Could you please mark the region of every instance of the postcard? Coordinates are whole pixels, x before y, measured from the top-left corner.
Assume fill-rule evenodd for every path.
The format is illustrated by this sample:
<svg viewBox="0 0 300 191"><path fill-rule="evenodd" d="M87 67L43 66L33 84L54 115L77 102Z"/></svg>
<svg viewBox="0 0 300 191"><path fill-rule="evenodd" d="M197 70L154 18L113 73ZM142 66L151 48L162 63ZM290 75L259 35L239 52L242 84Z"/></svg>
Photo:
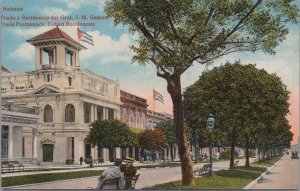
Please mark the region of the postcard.
<svg viewBox="0 0 300 191"><path fill-rule="evenodd" d="M244 1L152 0L148 1L128 0L0 0L1 56L1 189L6 190L122 189L172 190L209 189L299 189L299 11L300 1L266 1L256 0Z"/></svg>

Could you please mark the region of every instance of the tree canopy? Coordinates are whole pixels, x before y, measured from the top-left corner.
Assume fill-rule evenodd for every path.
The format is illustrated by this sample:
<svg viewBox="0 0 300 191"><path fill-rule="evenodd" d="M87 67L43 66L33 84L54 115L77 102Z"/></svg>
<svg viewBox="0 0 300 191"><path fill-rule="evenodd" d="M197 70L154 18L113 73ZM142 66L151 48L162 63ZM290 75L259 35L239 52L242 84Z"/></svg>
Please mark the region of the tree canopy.
<svg viewBox="0 0 300 191"><path fill-rule="evenodd" d="M181 84L181 75L195 63L206 64L210 64L216 59L228 54L235 52L247 51L254 52L260 50L269 54L274 54L276 46L283 41L288 33L286 23L297 23L298 9L293 3L293 0L234 0L227 1L221 0L151 0L146 1L142 0L110 0L106 2L105 11L109 17L113 17L115 25L120 24L127 25L131 33L137 33L139 37L138 44L131 47L134 52L133 61L143 64L150 62L156 66L157 70L157 76L164 78L167 82L167 89L171 97L173 104L174 121L176 128L179 153L182 168L182 179L183 185L190 185L194 184L194 178L193 167L190 159L186 133L184 127L183 108Z"/></svg>
<svg viewBox="0 0 300 191"><path fill-rule="evenodd" d="M233 64L227 63L219 67L215 67L210 71L203 72L198 81L194 84L186 89L184 94L186 111L188 114L187 120L191 123L205 123L209 113L213 113L219 126L219 130L227 135L230 145L240 145L244 148L248 149L253 147L257 141L257 134L264 128L268 128L278 136L284 131L279 131L278 126L282 127L282 120L287 114L289 110L289 106L288 102L289 96L289 92L279 77L275 74L269 74L264 70L255 68L255 65L242 65L238 62Z"/></svg>
<svg viewBox="0 0 300 191"><path fill-rule="evenodd" d="M160 129L154 128L156 129L147 129L140 133L139 142L139 144L140 146L149 150L161 150L165 145L166 147L166 136Z"/></svg>
<svg viewBox="0 0 300 191"><path fill-rule="evenodd" d="M105 147L115 146L119 146L123 145L126 146L130 146L137 145L138 143L138 133L132 130L128 127L126 123L124 123L118 120L96 120L91 124L91 128L89 134L87 138L87 141L93 145L91 146L95 146L97 145Z"/></svg>

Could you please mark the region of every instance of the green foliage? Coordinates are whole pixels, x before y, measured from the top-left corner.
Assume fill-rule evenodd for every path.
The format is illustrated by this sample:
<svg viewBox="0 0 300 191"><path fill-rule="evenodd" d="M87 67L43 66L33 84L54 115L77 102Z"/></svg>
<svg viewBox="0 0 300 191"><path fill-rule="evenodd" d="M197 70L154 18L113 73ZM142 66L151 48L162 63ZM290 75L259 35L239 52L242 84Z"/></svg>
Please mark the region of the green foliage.
<svg viewBox="0 0 300 191"><path fill-rule="evenodd" d="M157 124L156 128L160 129L166 136L166 142L170 145L177 143L176 133L174 121L172 120L164 120L166 121L162 121Z"/></svg>
<svg viewBox="0 0 300 191"><path fill-rule="evenodd" d="M103 171L104 170L87 170L85 171L80 171L76 172L72 171L73 172L53 173L46 173L41 175L41 174L28 175L24 175L8 177L1 177L2 185L0 186L5 187L19 185L29 184L46 182L71 179L79 178L84 177L96 176L100 175Z"/></svg>
<svg viewBox="0 0 300 191"><path fill-rule="evenodd" d="M288 106L289 93L279 77L275 74L269 74L264 70L256 69L254 65L242 65L238 62L233 64L227 63L222 66L213 68L211 71L205 71L196 83L186 89L184 93L186 113L188 113L187 120L189 124L205 124L209 113L214 113L218 131L227 138L228 143L238 144L245 148L252 148L259 144L265 145L274 146L275 142L282 140L290 140L289 128L283 125L282 120L288 112Z"/></svg>
<svg viewBox="0 0 300 191"><path fill-rule="evenodd" d="M67 159L66 162L67 166L68 165L74 164L74 159Z"/></svg>
<svg viewBox="0 0 300 191"><path fill-rule="evenodd" d="M230 159L230 149L226 148L226 150L225 148L223 152L221 152L220 157L220 159Z"/></svg>
<svg viewBox="0 0 300 191"><path fill-rule="evenodd" d="M226 1L222 0L212 1L186 0L151 0L147 1L115 0L106 1L105 11L109 17L113 17L115 25L121 24L128 26L130 32L137 33L139 37L138 44L131 47L135 54L132 61L142 64L150 62L156 66L157 70L157 76L164 78L167 82L167 88L173 101L176 132L179 142L179 148L183 148L180 152L185 154L188 152L186 135L184 130L183 117L183 106L181 94L181 75L195 63L206 64L211 64L214 60L230 53L248 51L255 52L259 50L269 54L274 54L276 46L283 41L288 33L287 23L297 23L297 18L299 15L297 6L293 4L293 0L275 0L265 1L234 0ZM183 163L189 164L191 158L182 156ZM189 175L188 179L183 180L188 184L192 184L193 178ZM240 114L235 115L232 110L233 115L230 122L226 126L233 123L235 118ZM189 166L182 166L185 170L190 172L185 174L191 174L191 169ZM233 99L237 92L232 92ZM215 101L211 99L211 104ZM208 114L204 114L205 118Z"/></svg>
<svg viewBox="0 0 300 191"><path fill-rule="evenodd" d="M130 129L125 122L124 123L118 120L97 120L91 124L91 129L89 134L87 138L87 141L93 145L93 146L98 145L105 147L116 146L124 145L126 146L130 146L137 145L138 141L138 134Z"/></svg>
<svg viewBox="0 0 300 191"><path fill-rule="evenodd" d="M88 157L84 159L84 162L87 164L92 164L93 162L93 160L91 156L88 156Z"/></svg>
<svg viewBox="0 0 300 191"><path fill-rule="evenodd" d="M144 189L149 190L189 190L212 189L241 189L243 188L253 180L255 179L262 173L266 170L266 168L260 167L247 167L249 168L241 167L236 167L231 170L224 170L216 171L213 176L205 176L197 178L196 177L195 185L191 186L182 186L182 185L181 181L175 181L163 184L153 186L153 187L144 188Z"/></svg>
<svg viewBox="0 0 300 191"><path fill-rule="evenodd" d="M98 158L98 163L102 163L100 164L104 163L104 158Z"/></svg>
<svg viewBox="0 0 300 191"><path fill-rule="evenodd" d="M193 61L197 60L201 63L207 63L219 57L233 52L248 51L254 52L260 50L273 55L275 52L274 48L285 39L288 32L286 25L288 22L296 23L299 10L292 0L288 1L283 0L269 1L252 1L244 0L222 1L223 0L213 1L183 0L179 1L163 0L158 1L154 0L150 1L131 1L111 0L106 3L105 10L108 16L114 18L115 25L120 24L128 25L131 32L140 34L140 38L138 46L131 46L136 54L132 59L140 63L145 63L149 60L159 66L163 66L167 71L176 66L186 68L190 67Z"/></svg>

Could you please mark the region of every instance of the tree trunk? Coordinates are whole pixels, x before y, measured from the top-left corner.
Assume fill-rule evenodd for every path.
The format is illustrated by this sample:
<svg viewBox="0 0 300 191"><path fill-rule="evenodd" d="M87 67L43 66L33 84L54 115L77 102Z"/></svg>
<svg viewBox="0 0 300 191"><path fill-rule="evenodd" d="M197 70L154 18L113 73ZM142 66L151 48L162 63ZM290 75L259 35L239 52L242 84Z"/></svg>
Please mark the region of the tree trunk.
<svg viewBox="0 0 300 191"><path fill-rule="evenodd" d="M246 161L245 165L246 167L250 167L249 156L249 148L246 148Z"/></svg>
<svg viewBox="0 0 300 191"><path fill-rule="evenodd" d="M235 145L232 141L231 144L231 148L230 153L231 151L230 158L230 164L229 168L233 168L234 167L234 163L235 155L234 157L235 153Z"/></svg>
<svg viewBox="0 0 300 191"><path fill-rule="evenodd" d="M250 158L249 153L249 138L247 135L245 138L246 144L245 145L245 149L246 153L245 151L246 157L245 155L246 159L245 167L250 167L249 156Z"/></svg>
<svg viewBox="0 0 300 191"><path fill-rule="evenodd" d="M230 163L229 167L230 169L234 167L235 152L235 134L234 129L231 133L231 142L230 140L231 144L231 148L230 153L231 151L230 156Z"/></svg>
<svg viewBox="0 0 300 191"><path fill-rule="evenodd" d="M181 84L180 75L178 74L179 75L174 74L171 78L167 80L168 84L168 91L171 96L173 104L174 123L175 123L177 139L178 143L178 147L181 164L182 178L182 183L185 187L186 186L194 185L194 181L193 167L189 152L188 142L187 141L187 136L184 127L184 118L183 103L181 91Z"/></svg>
<svg viewBox="0 0 300 191"><path fill-rule="evenodd" d="M171 144L171 159L173 163L174 161L174 151L173 144Z"/></svg>

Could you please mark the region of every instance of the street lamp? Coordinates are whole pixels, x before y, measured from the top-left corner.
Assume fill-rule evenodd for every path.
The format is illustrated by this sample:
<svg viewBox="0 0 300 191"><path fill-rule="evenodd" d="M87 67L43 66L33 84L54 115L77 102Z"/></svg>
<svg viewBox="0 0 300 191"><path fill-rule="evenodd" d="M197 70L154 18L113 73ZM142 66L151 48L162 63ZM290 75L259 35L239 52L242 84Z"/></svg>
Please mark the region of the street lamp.
<svg viewBox="0 0 300 191"><path fill-rule="evenodd" d="M210 134L210 160L211 168L209 170L209 174L212 175L212 170L213 172L212 165L212 146L211 133L213 129L215 124L215 120L213 115L211 114L210 114L207 120L207 127Z"/></svg>

